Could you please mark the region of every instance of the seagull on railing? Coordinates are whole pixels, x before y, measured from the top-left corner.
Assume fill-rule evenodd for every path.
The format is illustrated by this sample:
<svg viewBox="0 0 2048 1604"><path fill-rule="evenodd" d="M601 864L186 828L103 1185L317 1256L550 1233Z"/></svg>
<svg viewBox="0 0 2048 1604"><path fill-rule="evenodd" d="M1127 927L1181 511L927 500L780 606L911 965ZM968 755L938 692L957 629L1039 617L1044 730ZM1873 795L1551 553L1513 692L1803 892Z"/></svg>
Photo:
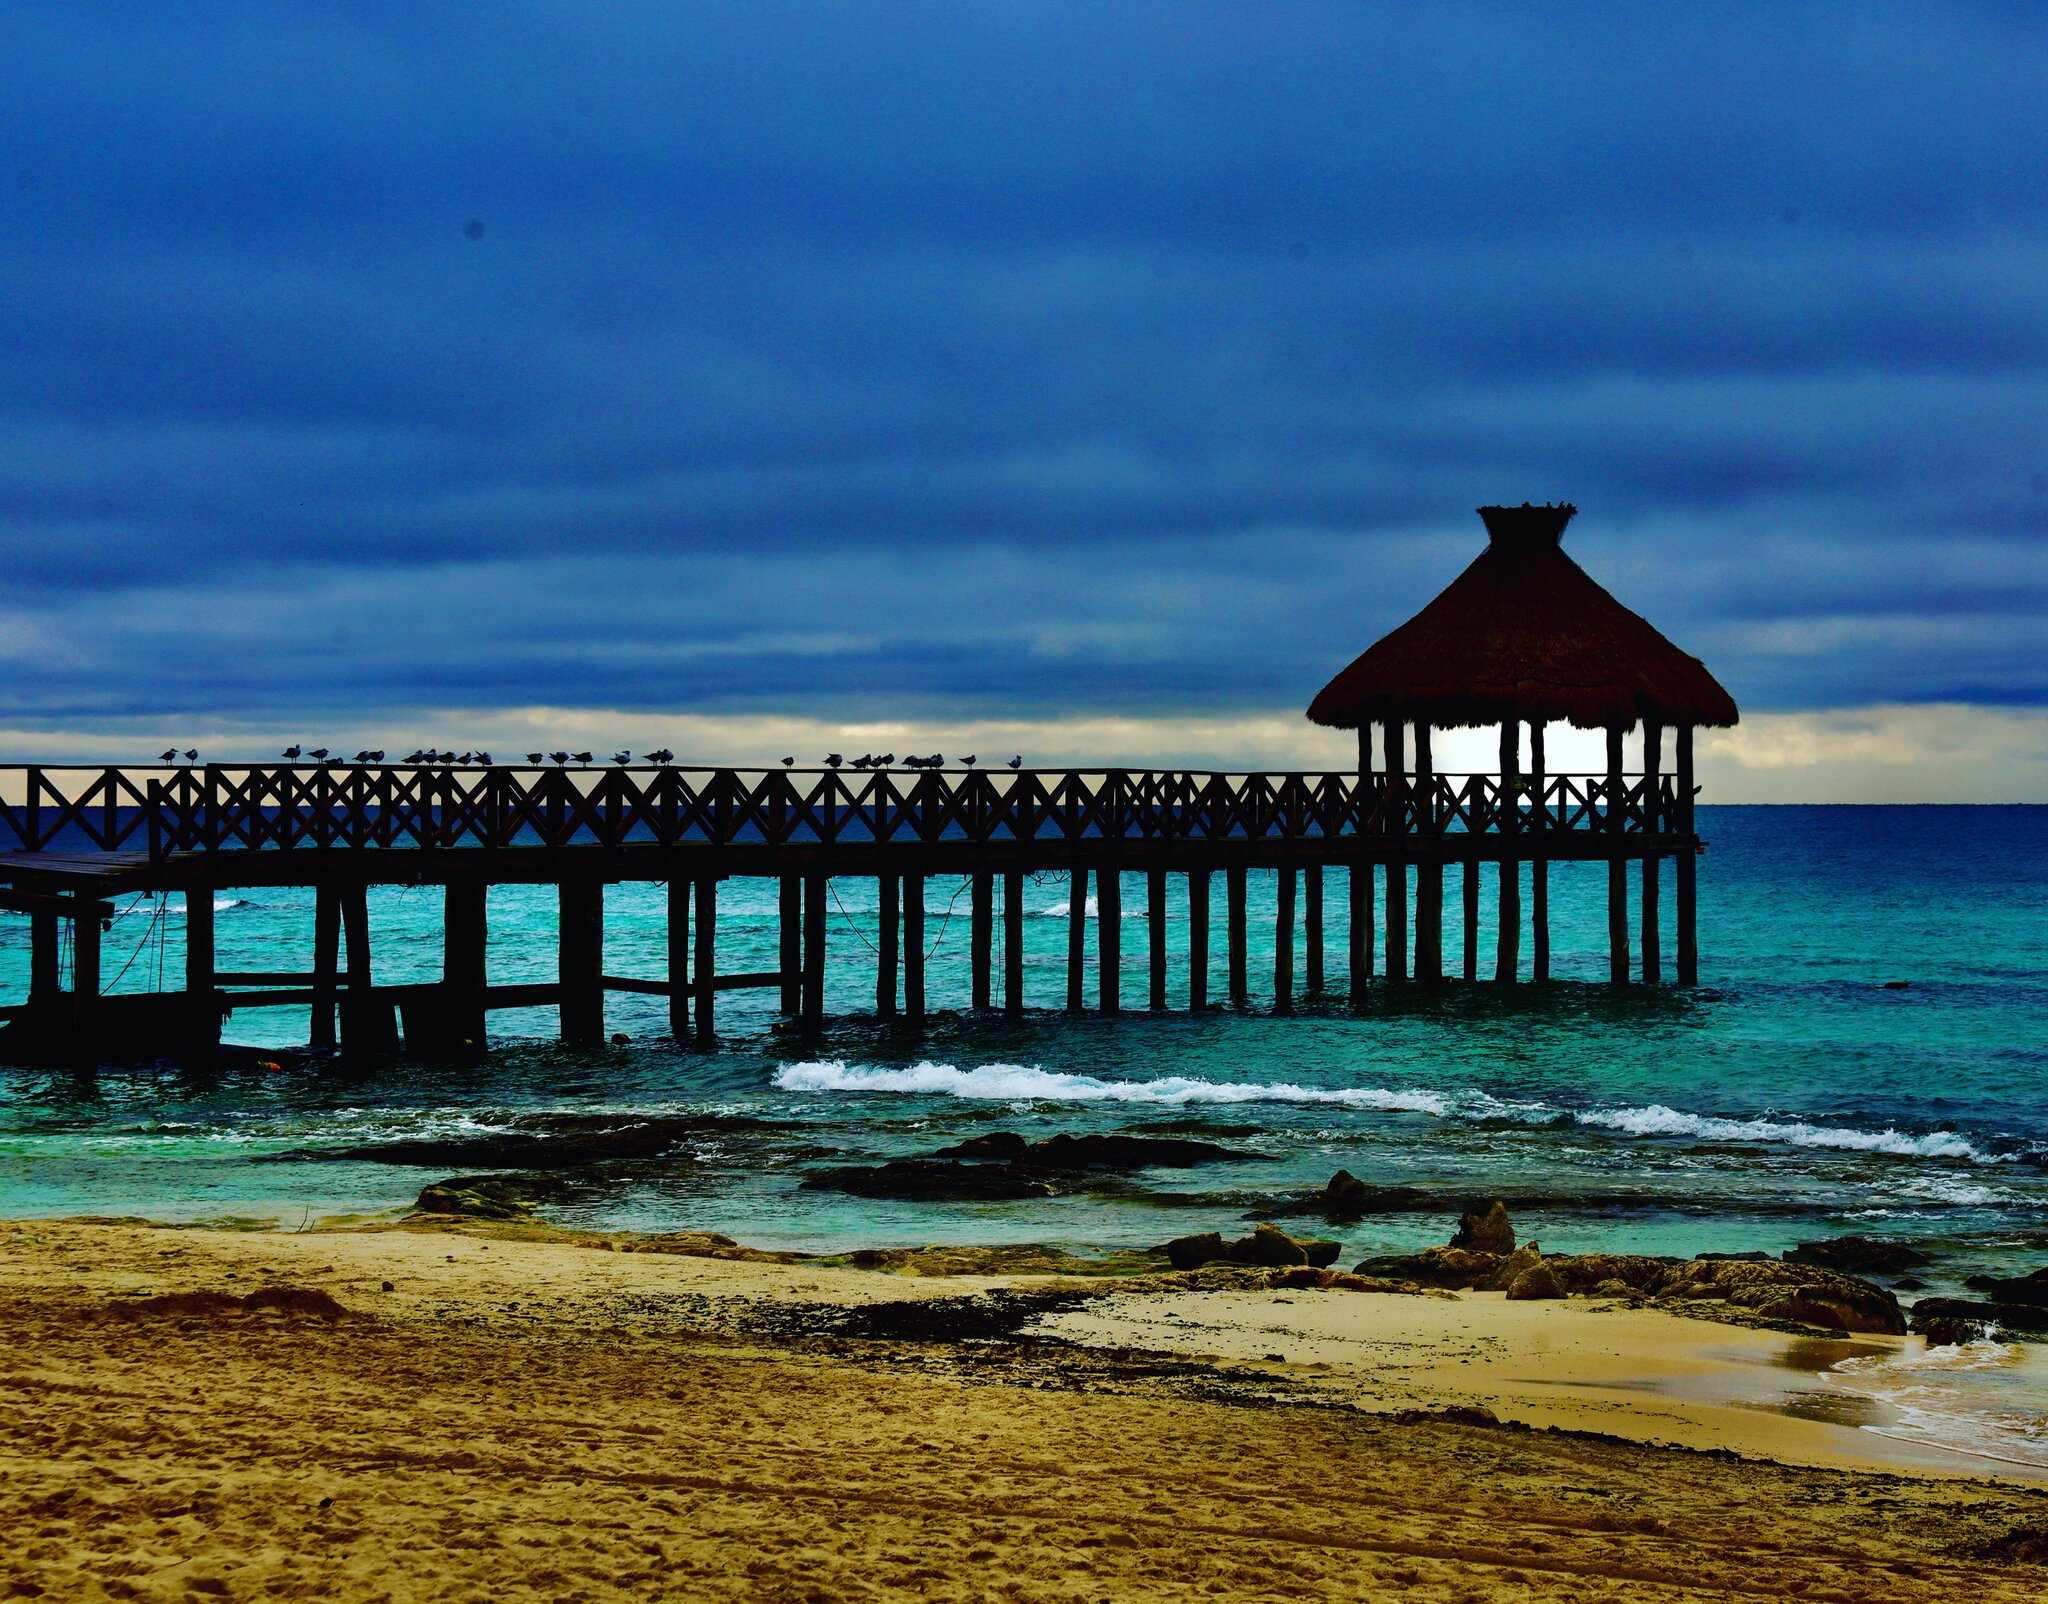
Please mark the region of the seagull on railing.
<svg viewBox="0 0 2048 1604"><path fill-rule="evenodd" d="M587 751L571 754L572 759L582 766L587 767L592 760L593 754Z"/></svg>
<svg viewBox="0 0 2048 1604"><path fill-rule="evenodd" d="M543 761L545 754L538 752L531 752L525 755L527 763L532 766L539 766Z"/></svg>
<svg viewBox="0 0 2048 1604"><path fill-rule="evenodd" d="M887 768L893 765L896 760L895 754L883 754L876 761L878 767Z"/></svg>
<svg viewBox="0 0 2048 1604"><path fill-rule="evenodd" d="M793 767L795 760L792 756L783 756L780 761L785 768Z"/></svg>
<svg viewBox="0 0 2048 1604"><path fill-rule="evenodd" d="M409 765L419 765L425 760L425 752L420 749L416 749L402 760Z"/></svg>
<svg viewBox="0 0 2048 1604"><path fill-rule="evenodd" d="M323 748L316 748L309 751L306 755L318 762L324 760L329 756L329 749Z"/></svg>
<svg viewBox="0 0 2048 1604"><path fill-rule="evenodd" d="M179 755L177 749L173 748L160 755L159 761L168 764L174 762Z"/></svg>
<svg viewBox="0 0 2048 1604"><path fill-rule="evenodd" d="M285 749L281 755L284 760L295 761L302 755L302 748L296 744Z"/></svg>
<svg viewBox="0 0 2048 1604"><path fill-rule="evenodd" d="M843 760L841 755L835 752L827 755L823 762L830 768L836 770L842 766Z"/></svg>
<svg viewBox="0 0 2048 1604"><path fill-rule="evenodd" d="M458 757L453 758L451 761L459 766L467 766L471 764L473 753L466 751Z"/></svg>
<svg viewBox="0 0 2048 1604"><path fill-rule="evenodd" d="M1014 771L1020 769L1022 760L1020 755L1014 755L1008 761L1006 766Z"/></svg>
<svg viewBox="0 0 2048 1604"><path fill-rule="evenodd" d="M644 754L643 761L650 763L665 766L671 763L674 757L672 750L664 748Z"/></svg>
<svg viewBox="0 0 2048 1604"><path fill-rule="evenodd" d="M493 760L490 753L483 751L477 751L474 755L476 763L486 766L492 765Z"/></svg>
<svg viewBox="0 0 2048 1604"><path fill-rule="evenodd" d="M963 757L959 760L963 766L970 769L974 767L977 761L977 755L969 755Z"/></svg>
<svg viewBox="0 0 2048 1604"><path fill-rule="evenodd" d="M628 750L618 752L613 755L611 760L614 765L623 766L630 764L632 760L632 753Z"/></svg>
<svg viewBox="0 0 2048 1604"><path fill-rule="evenodd" d="M555 751L546 755L558 766L565 765L571 756L566 751Z"/></svg>

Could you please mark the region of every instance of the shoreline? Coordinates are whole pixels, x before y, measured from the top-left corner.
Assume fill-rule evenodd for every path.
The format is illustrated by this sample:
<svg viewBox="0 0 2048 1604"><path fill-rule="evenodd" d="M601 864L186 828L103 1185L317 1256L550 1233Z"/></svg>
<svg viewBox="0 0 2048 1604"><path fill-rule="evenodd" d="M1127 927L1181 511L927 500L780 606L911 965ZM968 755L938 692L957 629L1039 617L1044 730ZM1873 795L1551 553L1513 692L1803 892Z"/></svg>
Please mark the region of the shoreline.
<svg viewBox="0 0 2048 1604"><path fill-rule="evenodd" d="M738 1247L596 1238L545 1226L419 1221L280 1234L70 1220L0 1224L0 1432L12 1469L0 1491L0 1577L63 1597L164 1597L135 1578L187 1577L232 1595L506 1597L508 1563L536 1596L896 1596L1061 1598L1080 1575L1090 1596L1570 1597L1631 1584L1652 1597L1753 1592L1792 1557L1820 1596L2037 1597L2048 1548L2048 1488L1977 1468L1889 1462L1868 1433L1731 1403L1642 1392L1630 1367L1771 1378L1768 1351L1799 1339L1646 1310L1616 1313L1494 1298L1250 1288L1241 1269L1102 1281L1046 1276L913 1274L769 1260ZM1268 1360L1274 1341L1350 1343L1365 1359L1347 1372L1320 1349ZM305 1306L245 1311L226 1300L264 1287L296 1287Z"/></svg>

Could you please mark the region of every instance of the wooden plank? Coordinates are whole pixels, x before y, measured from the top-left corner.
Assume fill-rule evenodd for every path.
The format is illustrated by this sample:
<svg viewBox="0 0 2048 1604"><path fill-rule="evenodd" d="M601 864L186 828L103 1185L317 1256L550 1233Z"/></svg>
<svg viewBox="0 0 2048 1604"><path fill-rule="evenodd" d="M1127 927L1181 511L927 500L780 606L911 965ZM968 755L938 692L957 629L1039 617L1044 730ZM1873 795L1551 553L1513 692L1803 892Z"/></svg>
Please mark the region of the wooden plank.
<svg viewBox="0 0 2048 1604"><path fill-rule="evenodd" d="M694 878L693 941L693 1034L696 1047L709 1048L715 1045L716 941L718 881L715 875L703 874Z"/></svg>
<svg viewBox="0 0 2048 1604"><path fill-rule="evenodd" d="M1226 933L1228 986L1231 1005L1241 1008L1248 1004L1248 893L1246 868L1231 864L1225 869L1226 892Z"/></svg>
<svg viewBox="0 0 2048 1604"><path fill-rule="evenodd" d="M1641 863L1640 913L1642 978L1646 984L1662 984L1661 908L1661 860L1655 852L1646 852ZM1652 833L1661 832L1661 780L1662 726L1646 720L1643 733L1646 824Z"/></svg>
<svg viewBox="0 0 2048 1604"><path fill-rule="evenodd" d="M759 989L780 985L782 978L780 971L760 971L756 972L739 972L713 977L713 989L719 992L746 989Z"/></svg>
<svg viewBox="0 0 2048 1604"><path fill-rule="evenodd" d="M689 1040L691 1009L690 945L692 883L686 877L671 877L666 886L666 925L667 995L669 999L669 1023L671 1036L679 1044Z"/></svg>
<svg viewBox="0 0 2048 1604"><path fill-rule="evenodd" d="M1696 915L1696 871L1697 847L1689 842L1678 851L1675 866L1676 980L1682 987L1698 984L1698 965ZM1688 837L1695 835L1693 729L1683 724L1675 729L1675 781L1677 789L1678 816L1668 824Z"/></svg>
<svg viewBox="0 0 2048 1604"><path fill-rule="evenodd" d="M1208 977L1210 946L1210 909L1211 871L1205 867L1188 870L1187 889L1189 916L1189 1007L1192 1012L1208 1007Z"/></svg>
<svg viewBox="0 0 2048 1604"><path fill-rule="evenodd" d="M114 904L107 901L49 893L0 889L0 911L33 915L50 914L61 918L84 917L111 918L115 912Z"/></svg>
<svg viewBox="0 0 2048 1604"><path fill-rule="evenodd" d="M1003 1004L1005 1014L1014 1016L1022 1013L1024 1006L1024 952L1025 932L1024 877L1021 871L1013 870L1005 873L1003 885L1003 941L1004 963Z"/></svg>
<svg viewBox="0 0 2048 1604"><path fill-rule="evenodd" d="M1618 986L1627 984L1630 978L1630 962L1625 859L1617 856L1608 861L1608 920L1610 947L1610 982ZM1623 751L1624 731L1617 727L1606 731L1607 761L1605 827L1618 846L1625 830Z"/></svg>
<svg viewBox="0 0 2048 1604"><path fill-rule="evenodd" d="M992 996L993 900L993 879L987 872L975 872L970 879L970 961L971 1005L977 1012L990 1009Z"/></svg>
<svg viewBox="0 0 2048 1604"><path fill-rule="evenodd" d="M1323 865L1310 862L1303 870L1305 968L1304 985L1309 992L1321 992L1325 987L1325 938L1324 931L1325 875Z"/></svg>
<svg viewBox="0 0 2048 1604"><path fill-rule="evenodd" d="M1163 1011L1167 1005L1167 881L1165 869L1154 869L1147 871L1148 982L1148 1005L1154 1011Z"/></svg>
<svg viewBox="0 0 2048 1604"><path fill-rule="evenodd" d="M783 976L779 1011L786 1017L795 1018L802 1009L803 933L803 915L802 879L799 875L784 874L778 880L778 939L780 971Z"/></svg>
<svg viewBox="0 0 2048 1604"><path fill-rule="evenodd" d="M817 872L803 877L803 971L801 988L802 1018L806 1026L814 1029L822 1024L824 1016L824 991L827 955L827 921L826 910L829 882L825 873Z"/></svg>
<svg viewBox="0 0 2048 1604"><path fill-rule="evenodd" d="M1070 875L1068 925L1067 1010L1078 1013L1084 1008L1087 920L1086 912L1089 871L1075 866Z"/></svg>
<svg viewBox="0 0 2048 1604"><path fill-rule="evenodd" d="M1385 889L1386 979L1396 985L1408 979L1408 871L1405 861L1397 858L1388 862ZM1383 727L1384 765L1392 794L1385 821L1389 834L1407 836L1405 724L1397 719L1387 721Z"/></svg>
<svg viewBox="0 0 2048 1604"><path fill-rule="evenodd" d="M332 1051L337 1044L335 986L341 931L341 910L338 886L324 882L315 887L312 993L309 1027L309 1047L314 1051Z"/></svg>
<svg viewBox="0 0 2048 1604"><path fill-rule="evenodd" d="M607 975L600 976L600 984L604 991L668 997L671 993L671 985L669 981L622 976Z"/></svg>
<svg viewBox="0 0 2048 1604"><path fill-rule="evenodd" d="M577 1045L596 1045L604 1040L603 945L603 882L591 875L576 875L558 883L558 959L560 1030L562 1041Z"/></svg>
<svg viewBox="0 0 2048 1604"><path fill-rule="evenodd" d="M1097 910L1098 1006L1101 1012L1111 1014L1120 1012L1121 942L1120 871L1114 867L1106 867L1098 874Z"/></svg>
<svg viewBox="0 0 2048 1604"><path fill-rule="evenodd" d="M1294 953L1297 877L1294 868L1285 868L1277 871L1274 949L1274 1007L1276 1012L1284 1013L1292 1010L1294 983Z"/></svg>
<svg viewBox="0 0 2048 1604"><path fill-rule="evenodd" d="M900 881L894 873L878 875L878 899L879 903L877 945L876 1010L879 1017L894 1017L897 1011L900 919Z"/></svg>
<svg viewBox="0 0 2048 1604"><path fill-rule="evenodd" d="M904 1003L906 1016L912 1024L921 1026L926 1020L925 875L919 872L903 876Z"/></svg>

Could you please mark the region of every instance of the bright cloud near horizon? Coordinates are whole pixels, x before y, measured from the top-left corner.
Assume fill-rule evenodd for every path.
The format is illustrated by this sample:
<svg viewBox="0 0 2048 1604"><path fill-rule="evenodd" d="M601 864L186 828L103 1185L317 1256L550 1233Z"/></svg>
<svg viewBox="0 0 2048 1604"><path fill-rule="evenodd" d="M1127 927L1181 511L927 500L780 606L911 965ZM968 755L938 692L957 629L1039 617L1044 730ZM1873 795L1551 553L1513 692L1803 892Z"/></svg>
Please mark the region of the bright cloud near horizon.
<svg viewBox="0 0 2048 1604"><path fill-rule="evenodd" d="M1709 800L2039 800L2048 754L2048 204L2033 154L2048 146L2048 36L2022 4L1751 4L1688 12L1613 4L869 4L139 5L80 1L15 17L0 83L0 760L139 757L173 741L245 757L282 745L657 745L719 761L846 745L1022 750L1035 761L1344 765L1351 743L1300 718L1328 675L1435 594L1478 550L1480 502L1574 500L1571 553L1730 686L1745 721L1701 746Z"/></svg>

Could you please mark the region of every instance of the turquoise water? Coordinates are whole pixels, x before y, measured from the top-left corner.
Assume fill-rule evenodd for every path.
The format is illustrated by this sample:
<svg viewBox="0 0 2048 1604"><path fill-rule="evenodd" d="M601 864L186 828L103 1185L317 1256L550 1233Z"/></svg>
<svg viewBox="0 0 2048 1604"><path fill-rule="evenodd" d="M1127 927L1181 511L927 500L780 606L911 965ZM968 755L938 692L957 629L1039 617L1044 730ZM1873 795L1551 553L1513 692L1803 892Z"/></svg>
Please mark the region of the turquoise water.
<svg viewBox="0 0 2048 1604"><path fill-rule="evenodd" d="M776 1031L773 990L722 994L718 1052L681 1050L668 1040L661 999L613 994L606 1021L629 1045L574 1053L554 1044L552 1010L496 1013L487 1063L204 1070L172 1062L87 1075L0 1066L0 1216L100 1213L279 1219L402 1208L428 1176L372 1163L255 1165L254 1156L299 1147L490 1128L539 1111L739 1113L778 1122L767 1132L709 1132L690 1153L592 1178L561 1214L599 1227L703 1227L792 1247L1037 1240L1083 1249L1145 1245L1185 1230L1230 1226L1292 1188L1321 1184L1335 1169L1456 1199L1500 1192L1550 1249L1771 1250L1843 1229L1935 1241L1962 1271L2048 1261L2048 1048L2048 808L1912 808L1705 808L1700 990L1606 989L1604 870L1571 864L1553 869L1554 986L1348 989L1342 874L1328 896L1329 995L1270 1014L1272 876L1253 874L1252 1008L1109 1018L1063 1014L1067 881L1027 883L1025 1018L968 1014L962 882L935 879L928 890L933 1020L920 1036L872 1018L873 883L834 882L827 1004L844 1019L808 1044ZM811 1166L923 1152L992 1128L1034 1133L1180 1127L1273 1160L1141 1175L1086 1196L1001 1204L875 1203L797 1187ZM311 898L264 889L218 899L222 968L306 967ZM439 962L439 893L394 887L370 893L377 980L433 979ZM545 887L492 892L492 980L551 979L555 900ZM128 908L108 936L106 970L127 991L182 973L181 908ZM661 887L609 889L606 968L658 976L666 937ZM735 880L721 894L720 969L773 966L774 886ZM1444 1209L1371 1218L1346 1232L1360 1254L1443 1238ZM1125 1007L1145 997L1143 883L1125 883ZM229 1038L268 1047L304 1045L303 1012L237 1013ZM0 999L26 988L26 920L0 915ZM1186 922L1173 903L1175 1001L1184 999ZM1455 879L1446 909L1446 955L1460 950Z"/></svg>

